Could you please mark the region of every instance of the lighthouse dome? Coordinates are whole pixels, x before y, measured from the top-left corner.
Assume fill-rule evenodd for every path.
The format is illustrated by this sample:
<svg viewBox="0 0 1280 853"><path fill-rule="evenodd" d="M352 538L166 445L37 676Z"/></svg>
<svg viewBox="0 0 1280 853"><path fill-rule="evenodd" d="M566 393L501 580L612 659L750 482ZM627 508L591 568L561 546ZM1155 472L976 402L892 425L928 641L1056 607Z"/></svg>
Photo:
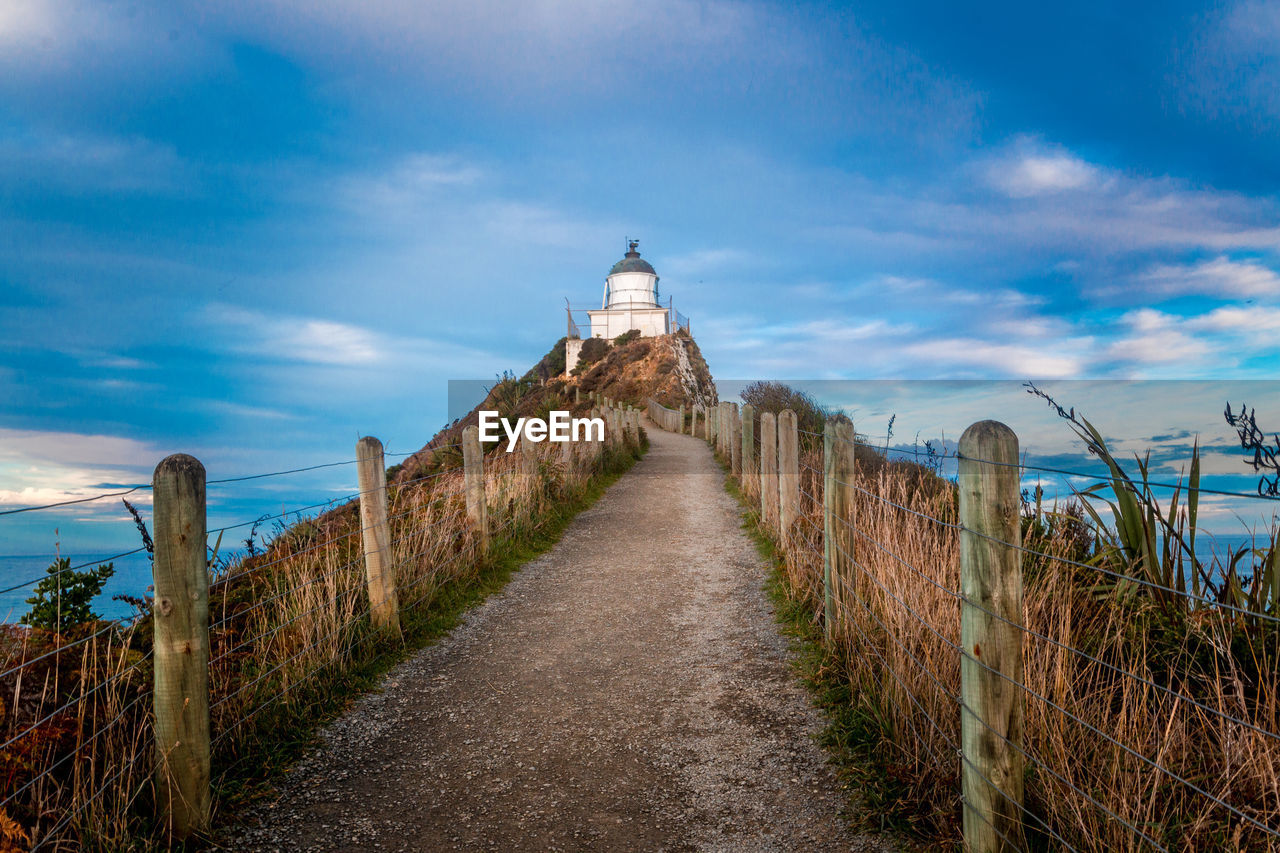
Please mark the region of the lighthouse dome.
<svg viewBox="0 0 1280 853"><path fill-rule="evenodd" d="M656 271L649 262L641 258L639 253L636 249L638 243L633 241L629 245L629 250L621 260L614 264L608 275L632 272L656 275Z"/></svg>

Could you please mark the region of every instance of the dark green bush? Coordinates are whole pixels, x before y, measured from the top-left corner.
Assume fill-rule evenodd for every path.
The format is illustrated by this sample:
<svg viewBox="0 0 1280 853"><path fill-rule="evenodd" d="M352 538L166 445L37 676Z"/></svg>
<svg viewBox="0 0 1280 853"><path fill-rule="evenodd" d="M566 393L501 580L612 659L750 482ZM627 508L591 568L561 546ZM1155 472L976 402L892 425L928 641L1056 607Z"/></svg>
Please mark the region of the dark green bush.
<svg viewBox="0 0 1280 853"><path fill-rule="evenodd" d="M579 361L572 372L576 375L586 371L608 353L610 345L605 339L592 337L584 341L579 354Z"/></svg>
<svg viewBox="0 0 1280 853"><path fill-rule="evenodd" d="M47 568L47 576L36 585L33 596L26 601L32 608L23 618L23 622L32 627L58 631L100 619L90 608L92 600L101 592L106 582L114 573L113 563L107 563L83 570L71 570L69 558L59 558Z"/></svg>

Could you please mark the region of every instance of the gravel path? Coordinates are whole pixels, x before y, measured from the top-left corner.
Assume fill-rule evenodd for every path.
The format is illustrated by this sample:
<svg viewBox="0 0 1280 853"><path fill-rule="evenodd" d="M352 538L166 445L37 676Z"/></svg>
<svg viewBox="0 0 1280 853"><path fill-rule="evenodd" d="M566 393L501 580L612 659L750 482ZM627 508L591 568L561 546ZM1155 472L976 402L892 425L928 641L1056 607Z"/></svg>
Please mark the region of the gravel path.
<svg viewBox="0 0 1280 853"><path fill-rule="evenodd" d="M386 850L888 850L884 841L851 834L838 815L844 800L812 737L823 724L789 669L786 642L779 636L762 586L765 566L740 526L740 515L704 442L651 428L651 452L570 526L556 548L524 567L502 591L474 610L449 637L394 669L382 687L325 730L321 749L296 767L281 785L280 797L223 842L228 849L311 851Z"/></svg>

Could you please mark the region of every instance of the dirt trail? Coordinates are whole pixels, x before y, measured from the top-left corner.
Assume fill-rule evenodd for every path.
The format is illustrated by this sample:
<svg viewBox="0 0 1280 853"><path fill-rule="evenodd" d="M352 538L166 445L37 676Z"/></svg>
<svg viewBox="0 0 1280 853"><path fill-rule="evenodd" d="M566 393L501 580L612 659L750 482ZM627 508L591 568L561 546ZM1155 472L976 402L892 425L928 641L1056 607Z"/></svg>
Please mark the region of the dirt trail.
<svg viewBox="0 0 1280 853"><path fill-rule="evenodd" d="M570 526L558 546L520 571L506 588L474 611L452 635L389 673L383 692L369 696L323 733L324 747L297 767L282 784L281 797L223 843L235 850L884 850L884 842L851 834L838 816L843 800L812 736L822 724L788 667L785 641L779 636L763 591L764 565L740 527L738 506L723 490L721 474L704 442L648 428L653 448L641 462Z"/></svg>

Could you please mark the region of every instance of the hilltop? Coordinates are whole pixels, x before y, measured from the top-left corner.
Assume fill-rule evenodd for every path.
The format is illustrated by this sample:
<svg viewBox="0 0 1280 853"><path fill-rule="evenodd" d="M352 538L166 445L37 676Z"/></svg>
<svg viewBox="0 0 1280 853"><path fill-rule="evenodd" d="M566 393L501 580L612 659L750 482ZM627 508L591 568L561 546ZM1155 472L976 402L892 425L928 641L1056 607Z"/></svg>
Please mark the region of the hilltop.
<svg viewBox="0 0 1280 853"><path fill-rule="evenodd" d="M671 408L715 405L718 400L709 368L692 336L683 332L641 339L636 333L627 333L611 341L598 337L585 342L578 365L572 375L565 377L565 338L561 338L532 368L519 378L509 373L496 378L485 399L472 410L437 433L421 450L410 456L392 473L392 484L406 482L428 473L457 450L463 428L477 424L479 410L496 410L504 417L545 417L550 410L565 410L584 416L591 409L590 395L597 392L617 401L640 406L650 397Z"/></svg>

